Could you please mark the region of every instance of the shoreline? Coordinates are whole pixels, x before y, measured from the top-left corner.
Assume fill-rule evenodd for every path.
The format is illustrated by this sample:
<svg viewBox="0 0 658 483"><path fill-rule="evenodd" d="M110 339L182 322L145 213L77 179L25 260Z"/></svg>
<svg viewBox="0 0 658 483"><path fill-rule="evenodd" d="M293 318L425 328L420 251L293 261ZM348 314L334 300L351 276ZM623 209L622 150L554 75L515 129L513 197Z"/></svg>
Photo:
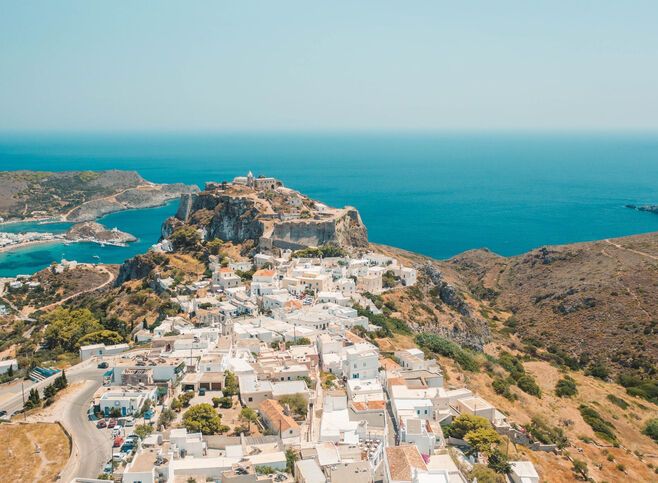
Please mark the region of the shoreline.
<svg viewBox="0 0 658 483"><path fill-rule="evenodd" d="M26 242L0 247L0 254L4 253L8 253L17 250L34 246L62 243L65 241L62 239L54 239L50 240L38 240Z"/></svg>

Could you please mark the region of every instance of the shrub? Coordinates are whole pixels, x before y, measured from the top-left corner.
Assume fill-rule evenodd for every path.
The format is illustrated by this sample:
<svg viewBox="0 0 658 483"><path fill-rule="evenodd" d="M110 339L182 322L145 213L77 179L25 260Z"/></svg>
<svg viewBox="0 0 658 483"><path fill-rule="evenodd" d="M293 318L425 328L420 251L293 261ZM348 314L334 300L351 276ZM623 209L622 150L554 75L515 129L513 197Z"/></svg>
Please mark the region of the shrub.
<svg viewBox="0 0 658 483"><path fill-rule="evenodd" d="M532 376L528 374L523 374L517 381L517 385L520 389L528 394L538 397L541 397L541 390L535 380Z"/></svg>
<svg viewBox="0 0 658 483"><path fill-rule="evenodd" d="M568 440L561 428L549 426L544 420L538 417L533 417L531 423L525 426L526 431L536 440L545 444L554 444L559 448L565 448L568 444Z"/></svg>
<svg viewBox="0 0 658 483"><path fill-rule="evenodd" d="M566 376L557 382L555 392L558 397L571 397L577 394L577 389L575 380L571 376Z"/></svg>
<svg viewBox="0 0 658 483"><path fill-rule="evenodd" d="M579 410L583 419L592 429L597 436L613 444L618 443L614 430L614 426L609 422L602 418L598 412L589 406L582 404L584 405L580 405Z"/></svg>
<svg viewBox="0 0 658 483"><path fill-rule="evenodd" d="M599 360L600 361L596 361L590 365L586 372L586 374L606 381L609 376L609 371L607 367L604 362Z"/></svg>
<svg viewBox="0 0 658 483"><path fill-rule="evenodd" d="M646 435L650 437L656 442L658 443L658 418L655 418L648 421L645 426L642 432Z"/></svg>
<svg viewBox="0 0 658 483"><path fill-rule="evenodd" d="M421 333L416 336L415 340L418 345L429 350L434 353L453 359L464 370L474 372L478 371L480 367L479 363L472 352L459 346L458 344L436 335L427 333Z"/></svg>
<svg viewBox="0 0 658 483"><path fill-rule="evenodd" d="M629 404L623 399L609 393L606 397L609 401L621 408L625 410L629 407Z"/></svg>

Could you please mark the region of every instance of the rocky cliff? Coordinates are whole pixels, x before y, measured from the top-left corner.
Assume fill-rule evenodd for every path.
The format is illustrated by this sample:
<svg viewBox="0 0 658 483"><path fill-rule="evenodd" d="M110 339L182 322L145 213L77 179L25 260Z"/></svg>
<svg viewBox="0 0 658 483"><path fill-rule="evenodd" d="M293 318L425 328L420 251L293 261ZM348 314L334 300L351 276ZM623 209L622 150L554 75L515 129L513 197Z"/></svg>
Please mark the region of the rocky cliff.
<svg viewBox="0 0 658 483"><path fill-rule="evenodd" d="M329 208L323 205L321 209L315 209L315 202L307 200L301 211L291 208L293 197L298 198L298 193L282 188L278 191L259 191L245 187L228 186L224 189L216 189L183 195L176 216L168 219L163 225L162 236L166 238L177 228L185 224L196 226L203 231L205 239L219 239L236 243L242 243L248 240L260 243L262 249L285 248L295 249L332 243L345 248L366 248L368 244L367 231L357 210L351 207L340 209Z"/></svg>

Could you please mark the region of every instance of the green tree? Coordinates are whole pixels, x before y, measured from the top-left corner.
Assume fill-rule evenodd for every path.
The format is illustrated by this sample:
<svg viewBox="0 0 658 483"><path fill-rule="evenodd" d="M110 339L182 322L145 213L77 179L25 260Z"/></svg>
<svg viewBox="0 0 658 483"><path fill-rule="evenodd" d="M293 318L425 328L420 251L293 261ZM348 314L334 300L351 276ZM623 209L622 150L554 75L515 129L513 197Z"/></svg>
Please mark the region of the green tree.
<svg viewBox="0 0 658 483"><path fill-rule="evenodd" d="M104 344L113 345L123 343L125 342L125 338L119 333L115 331L109 330L101 330L99 331L93 332L85 335L79 339L77 344L80 346L103 343Z"/></svg>
<svg viewBox="0 0 658 483"><path fill-rule="evenodd" d="M183 407L189 407L191 399L195 398L194 397L194 393L190 391L191 392L186 392L180 395L178 399L179 399Z"/></svg>
<svg viewBox="0 0 658 483"><path fill-rule="evenodd" d="M247 423L248 427L248 431L250 434L251 423L255 423L258 419L257 413L252 408L246 407L242 407L239 418L242 421Z"/></svg>
<svg viewBox="0 0 658 483"><path fill-rule="evenodd" d="M28 398L24 405L24 409L29 410L37 407L40 406L41 399L38 391L36 388L32 388L30 391Z"/></svg>
<svg viewBox="0 0 658 483"><path fill-rule="evenodd" d="M161 412L157 422L158 428L167 428L176 417L175 413L172 409L166 408Z"/></svg>
<svg viewBox="0 0 658 483"><path fill-rule="evenodd" d="M609 376L609 371L606 364L601 360L597 360L590 365L586 372L586 374L606 381Z"/></svg>
<svg viewBox="0 0 658 483"><path fill-rule="evenodd" d="M62 371L61 375L56 378L53 384L56 390L56 392L63 389L68 386L68 380L67 382L65 371Z"/></svg>
<svg viewBox="0 0 658 483"><path fill-rule="evenodd" d="M54 397L57 391L57 389L54 384L50 384L44 388L44 398L48 399Z"/></svg>
<svg viewBox="0 0 658 483"><path fill-rule="evenodd" d="M464 437L471 449L471 452L478 454L483 453L488 455L492 453L492 447L500 443L501 439L497 432L491 427L486 428L479 428L469 431Z"/></svg>
<svg viewBox="0 0 658 483"><path fill-rule="evenodd" d="M292 448L288 448L285 453L286 459L286 471L294 476L294 474L295 462L299 459L299 455Z"/></svg>
<svg viewBox="0 0 658 483"><path fill-rule="evenodd" d="M144 439L153 432L153 429L151 425L143 424L142 425L138 425L134 427L134 432L139 438L143 440Z"/></svg>
<svg viewBox="0 0 658 483"><path fill-rule="evenodd" d="M507 456L497 449L494 449L491 453L488 458L488 467L492 469L496 472L502 474L508 474L511 470L511 466L509 462L509 458Z"/></svg>
<svg viewBox="0 0 658 483"><path fill-rule="evenodd" d="M574 459L572 463L573 464L572 469L576 475L587 481L589 477L589 472L588 467L586 462L578 459Z"/></svg>
<svg viewBox="0 0 658 483"><path fill-rule="evenodd" d="M290 394L279 398L279 401L282 406L287 404L290 407L291 411L301 418L306 418L308 409L308 405L307 401L302 394Z"/></svg>
<svg viewBox="0 0 658 483"><path fill-rule="evenodd" d="M211 240L206 243L206 247L211 255L218 255L224 243L221 239L215 239Z"/></svg>
<svg viewBox="0 0 658 483"><path fill-rule="evenodd" d="M183 426L190 432L200 432L205 435L210 435L227 432L228 427L221 424L221 417L209 403L202 403L192 407L185 412L182 419Z"/></svg>
<svg viewBox="0 0 658 483"><path fill-rule="evenodd" d="M475 464L469 474L470 479L474 481L476 478L478 483L505 483L505 477L502 475L497 473L490 468L481 464Z"/></svg>
<svg viewBox="0 0 658 483"><path fill-rule="evenodd" d="M520 389L528 394L538 397L541 397L541 390L535 380L530 374L524 374L517 379L517 385Z"/></svg>
<svg viewBox="0 0 658 483"><path fill-rule="evenodd" d="M7 371L7 376L10 378L12 378L14 374L14 372L13 365L10 365Z"/></svg>
<svg viewBox="0 0 658 483"><path fill-rule="evenodd" d="M169 238L175 250L184 251L190 251L198 249L201 241L201 237L198 231L194 226L186 225L176 229Z"/></svg>
<svg viewBox="0 0 658 483"><path fill-rule="evenodd" d="M171 405L171 409L179 413L183 406L180 400L181 399L176 398L172 400Z"/></svg>
<svg viewBox="0 0 658 483"><path fill-rule="evenodd" d="M463 439L467 433L478 429L491 427L491 423L485 418L468 414L462 414L454 419L452 424L449 426L448 436L459 439Z"/></svg>
<svg viewBox="0 0 658 483"><path fill-rule="evenodd" d="M96 317L87 309L76 309L72 310L58 307L57 308L41 317L41 321L48 325L44 333L44 339L45 345L49 348L60 348L66 351L75 351L78 347L78 341L87 334L104 330Z"/></svg>
<svg viewBox="0 0 658 483"><path fill-rule="evenodd" d="M226 396L230 397L239 394L239 387L238 380L235 374L230 371L225 371L225 379L223 393Z"/></svg>

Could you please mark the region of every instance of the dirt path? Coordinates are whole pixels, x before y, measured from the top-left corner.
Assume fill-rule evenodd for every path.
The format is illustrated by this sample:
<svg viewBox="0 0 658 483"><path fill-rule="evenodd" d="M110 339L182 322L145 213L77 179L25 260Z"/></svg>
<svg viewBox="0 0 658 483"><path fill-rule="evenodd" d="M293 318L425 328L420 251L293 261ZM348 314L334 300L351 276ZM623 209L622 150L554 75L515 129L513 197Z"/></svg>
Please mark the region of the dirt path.
<svg viewBox="0 0 658 483"><path fill-rule="evenodd" d="M603 241L619 249L627 251L658 261L658 256L653 255L637 250L625 247L614 242L609 239L606 239Z"/></svg>

